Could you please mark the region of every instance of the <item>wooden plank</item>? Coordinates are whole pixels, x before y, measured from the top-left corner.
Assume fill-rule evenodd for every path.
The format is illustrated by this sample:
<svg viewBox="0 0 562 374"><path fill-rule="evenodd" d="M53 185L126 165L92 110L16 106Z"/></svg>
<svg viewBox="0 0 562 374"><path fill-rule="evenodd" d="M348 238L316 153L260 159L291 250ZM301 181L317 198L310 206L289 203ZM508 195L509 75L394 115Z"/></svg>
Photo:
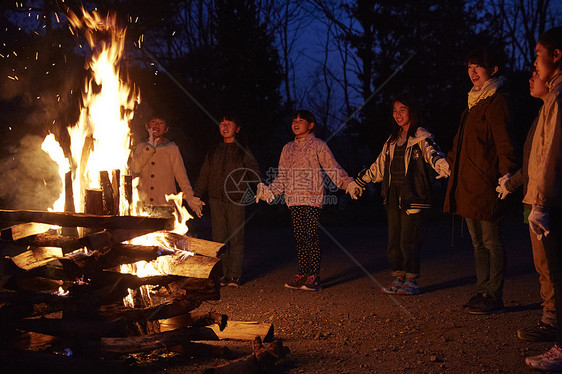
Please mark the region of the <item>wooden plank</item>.
<svg viewBox="0 0 562 374"><path fill-rule="evenodd" d="M98 341L90 341L82 342L84 348L95 352L115 354L125 354L137 352L143 352L152 351L156 349L173 347L194 340L200 340L200 336L197 328L182 328L174 330L150 335L122 338L102 338Z"/></svg>
<svg viewBox="0 0 562 374"><path fill-rule="evenodd" d="M100 308L99 315L105 319L117 319L121 318L131 322L150 321L170 318L189 313L200 306L202 302L197 300L192 300L185 299L181 300L177 300L151 307L139 308L130 308L123 305L115 304Z"/></svg>
<svg viewBox="0 0 562 374"><path fill-rule="evenodd" d="M33 222L64 226L89 227L112 229L147 230L155 231L173 229L175 218L163 218L132 216L119 216L95 215L80 213L70 213L24 210L0 210L0 224L6 224L11 225L20 223Z"/></svg>
<svg viewBox="0 0 562 374"><path fill-rule="evenodd" d="M184 235L174 233L170 232L166 232L164 235L165 240L170 243L170 247L185 250L201 255L212 257L218 257L225 245L221 243L205 240Z"/></svg>
<svg viewBox="0 0 562 374"><path fill-rule="evenodd" d="M193 278L209 278L220 259L216 258L196 255L185 258L180 253L167 256L160 256L163 257L171 257L168 274Z"/></svg>
<svg viewBox="0 0 562 374"><path fill-rule="evenodd" d="M274 329L272 324L268 323L264 323L244 321L233 321L229 320L225 328L221 331L217 325L213 325L208 327L201 327L201 333L205 335L205 340L232 340L253 341L258 336L264 341L272 341L274 334Z"/></svg>
<svg viewBox="0 0 562 374"><path fill-rule="evenodd" d="M17 224L9 227L1 231L1 238L4 240L10 240L14 241L31 236L39 234L44 233L51 229L51 225L42 224L42 223L29 222L27 223Z"/></svg>
<svg viewBox="0 0 562 374"><path fill-rule="evenodd" d="M43 266L52 261L59 259L63 257L63 253L61 248L57 247L37 247L22 253L16 256L12 257L12 261L20 268L24 270L30 270L39 267Z"/></svg>

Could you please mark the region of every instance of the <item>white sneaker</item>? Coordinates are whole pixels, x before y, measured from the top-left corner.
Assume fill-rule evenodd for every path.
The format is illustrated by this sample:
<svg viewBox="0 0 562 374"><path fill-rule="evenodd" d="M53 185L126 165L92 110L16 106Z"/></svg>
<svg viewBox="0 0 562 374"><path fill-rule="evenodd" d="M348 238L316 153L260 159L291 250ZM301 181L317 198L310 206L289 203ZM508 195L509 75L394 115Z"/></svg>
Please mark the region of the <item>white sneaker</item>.
<svg viewBox="0 0 562 374"><path fill-rule="evenodd" d="M528 366L534 369L542 370L547 371L558 371L562 370L562 349L558 345L554 345L550 350L541 355L529 357L526 358L525 361Z"/></svg>

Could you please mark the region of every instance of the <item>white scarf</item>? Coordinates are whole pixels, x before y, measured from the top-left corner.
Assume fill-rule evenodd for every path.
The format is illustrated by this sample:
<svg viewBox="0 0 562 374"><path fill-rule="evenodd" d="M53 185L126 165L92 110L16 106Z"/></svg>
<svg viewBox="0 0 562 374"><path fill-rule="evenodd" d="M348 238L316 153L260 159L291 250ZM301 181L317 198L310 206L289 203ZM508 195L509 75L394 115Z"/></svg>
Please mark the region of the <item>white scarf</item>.
<svg viewBox="0 0 562 374"><path fill-rule="evenodd" d="M507 78L501 76L497 78L491 78L486 81L482 87L478 89L474 86L468 93L468 104L469 110L480 101L486 98L495 94L497 90L503 85Z"/></svg>

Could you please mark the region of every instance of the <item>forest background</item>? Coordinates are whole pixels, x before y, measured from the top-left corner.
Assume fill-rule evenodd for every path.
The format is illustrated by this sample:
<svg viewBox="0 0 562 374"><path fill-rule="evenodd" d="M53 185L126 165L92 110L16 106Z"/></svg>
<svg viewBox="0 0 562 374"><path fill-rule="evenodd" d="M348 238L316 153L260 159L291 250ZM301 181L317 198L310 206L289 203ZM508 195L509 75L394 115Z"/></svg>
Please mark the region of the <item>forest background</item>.
<svg viewBox="0 0 562 374"><path fill-rule="evenodd" d="M282 146L291 140L290 116L293 109L304 108L316 113L319 125L315 135L326 140L342 166L352 175L371 164L377 156L392 127L391 98L402 91L411 91L420 101L423 126L432 131L444 152L449 150L471 87L467 74L465 56L479 42L491 43L503 55L503 72L518 105L514 133L520 147L540 103L528 95L528 82L538 35L549 28L562 24L562 4L549 0L269 0L258 1L238 0L32 0L26 1L1 1L0 6L0 148L0 208L45 209L57 198L60 185L45 189L58 177L48 156L38 148L43 138L51 131L66 149L69 141L66 128L78 120L84 81L92 73L83 67L92 52L81 37L70 32L66 16L68 9L81 14L80 8L115 13L127 32L124 57L120 68L123 79L132 81L140 91L142 100L131 126L133 141L141 141L146 135L143 125L149 108L165 115L171 126L170 137L180 146L189 176L194 183L208 148L219 139L216 117L225 112L236 112L242 119L243 129L264 173L277 165ZM370 203L379 206L378 193L370 193Z"/></svg>

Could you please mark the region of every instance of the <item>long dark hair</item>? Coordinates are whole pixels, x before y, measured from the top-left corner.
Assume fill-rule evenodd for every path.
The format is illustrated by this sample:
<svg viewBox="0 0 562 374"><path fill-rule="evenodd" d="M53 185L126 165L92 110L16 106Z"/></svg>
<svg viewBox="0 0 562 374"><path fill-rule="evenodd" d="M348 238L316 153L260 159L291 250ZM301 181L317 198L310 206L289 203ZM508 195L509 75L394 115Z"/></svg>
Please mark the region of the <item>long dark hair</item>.
<svg viewBox="0 0 562 374"><path fill-rule="evenodd" d="M416 131L420 125L420 117L418 105L412 94L408 93L403 93L398 95L393 99L392 104L392 108L397 101L408 107L410 124L406 138L415 136ZM394 125L391 131L391 134L388 142L391 143L397 140L399 136L401 128L393 119Z"/></svg>

